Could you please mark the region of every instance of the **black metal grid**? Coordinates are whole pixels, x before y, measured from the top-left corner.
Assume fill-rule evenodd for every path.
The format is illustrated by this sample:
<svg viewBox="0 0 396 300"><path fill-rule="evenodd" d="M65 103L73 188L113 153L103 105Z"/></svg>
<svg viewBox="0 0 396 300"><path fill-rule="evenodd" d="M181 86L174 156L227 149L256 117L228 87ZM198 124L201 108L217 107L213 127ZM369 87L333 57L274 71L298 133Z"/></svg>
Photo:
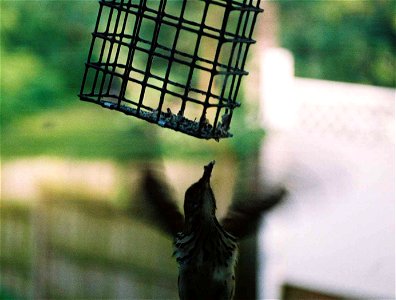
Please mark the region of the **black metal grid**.
<svg viewBox="0 0 396 300"><path fill-rule="evenodd" d="M251 38L258 13L263 11L260 7L260 0L182 0L178 1L156 0L101 0L97 19L79 96L81 100L93 102L138 118L200 138L220 140L218 139L232 136L229 130L234 108L241 105L236 101L242 76L249 74L244 69L249 46L256 41Z"/></svg>

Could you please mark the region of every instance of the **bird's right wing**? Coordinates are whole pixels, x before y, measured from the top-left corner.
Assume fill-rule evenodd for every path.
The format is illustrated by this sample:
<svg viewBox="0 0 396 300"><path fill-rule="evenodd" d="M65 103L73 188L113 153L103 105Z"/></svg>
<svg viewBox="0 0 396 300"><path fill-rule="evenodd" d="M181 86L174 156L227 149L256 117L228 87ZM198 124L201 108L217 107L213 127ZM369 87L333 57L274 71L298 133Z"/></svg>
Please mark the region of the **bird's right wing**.
<svg viewBox="0 0 396 300"><path fill-rule="evenodd" d="M259 221L262 214L268 212L282 201L287 193L286 189L284 187L270 188L266 191L257 195L248 195L243 199L234 199L234 200L225 216L220 222L225 230L239 239L243 239L253 233L256 229Z"/></svg>

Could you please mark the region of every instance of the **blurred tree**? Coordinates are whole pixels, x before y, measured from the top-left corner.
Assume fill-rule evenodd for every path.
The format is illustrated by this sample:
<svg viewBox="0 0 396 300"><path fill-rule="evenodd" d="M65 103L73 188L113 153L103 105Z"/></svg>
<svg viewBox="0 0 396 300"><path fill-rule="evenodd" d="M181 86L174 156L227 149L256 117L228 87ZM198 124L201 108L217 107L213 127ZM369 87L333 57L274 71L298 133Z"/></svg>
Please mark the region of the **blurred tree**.
<svg viewBox="0 0 396 300"><path fill-rule="evenodd" d="M197 157L197 154L210 157L216 152L220 152L226 149L240 156L247 156L258 147L264 133L244 118L250 112L245 105L235 115L232 131L243 139L223 142L221 147L215 142L203 143L199 140L174 134L170 136L168 131L164 134L167 138L162 138L162 131L157 137L143 122L124 118L117 114L87 108L78 99L77 95L79 91L90 44L99 6L97 0L55 1L1 1L0 69L1 73L0 81L2 157L8 156L50 154L61 155L97 157L116 157L120 159L150 155L171 155L182 154ZM167 1L166 11L174 15L180 15L181 1ZM194 8L205 6L203 1L187 2L191 9L188 18L199 19L194 13ZM164 147L147 147L154 138L161 139ZM181 41L180 47L192 50L193 45L189 39ZM149 35L152 30L149 24L142 24L142 35ZM186 77L188 73L181 71L176 73L175 81ZM164 28L163 40L174 33L168 28ZM156 8L160 2L154 0L148 0L147 5ZM212 25L220 22L215 13L209 20ZM194 83L205 82L204 78L192 77ZM245 98L242 89L239 94L240 100ZM139 145L130 136L139 137ZM190 146L181 148L180 144Z"/></svg>
<svg viewBox="0 0 396 300"><path fill-rule="evenodd" d="M75 97L78 92L85 58L90 39L89 29L95 21L97 8L96 1L74 1L70 2L58 1L1 1L1 8L1 109L1 122L2 127L8 124L16 117L36 112L44 108L61 106L70 101L70 97Z"/></svg>
<svg viewBox="0 0 396 300"><path fill-rule="evenodd" d="M319 78L331 80L362 83L390 87L395 86L396 23L395 18L396 6L393 0L366 0L357 1L353 0L335 1L286 1L280 0L278 3L280 7L281 25L281 42L282 46L289 49L294 53L296 61L296 76Z"/></svg>
<svg viewBox="0 0 396 300"><path fill-rule="evenodd" d="M71 2L57 1L1 1L1 39L0 43L1 57L1 125L7 125L16 117L33 113L45 108L61 106L75 102L70 100L78 93L88 46L91 38L90 33L95 22L98 7L96 0L89 1L80 0ZM393 0L343 1L287 1L279 0L281 23L281 43L296 54L296 70L297 76L363 83L386 86L395 86L395 59L396 37L395 6ZM173 11L178 9L178 2L171 2Z"/></svg>

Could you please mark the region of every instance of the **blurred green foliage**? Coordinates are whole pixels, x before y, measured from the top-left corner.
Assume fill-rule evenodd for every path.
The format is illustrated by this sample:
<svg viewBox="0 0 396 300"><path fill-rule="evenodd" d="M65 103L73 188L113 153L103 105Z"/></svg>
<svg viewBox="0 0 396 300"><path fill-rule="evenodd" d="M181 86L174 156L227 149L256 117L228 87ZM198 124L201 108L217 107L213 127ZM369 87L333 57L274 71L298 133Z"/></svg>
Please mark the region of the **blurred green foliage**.
<svg viewBox="0 0 396 300"><path fill-rule="evenodd" d="M98 0L56 1L1 1L1 38L0 42L1 58L1 158L34 155L51 155L81 157L110 157L121 160L148 158L163 156L204 156L212 157L226 152L231 155L246 156L254 152L260 143L263 133L253 122L248 122L246 116L255 110L244 106L235 112L232 129L235 137L218 143L211 141L207 142L150 125L145 122L97 107L91 104L80 102L77 97L79 90L98 9ZM378 0L374 1L280 1L282 33L283 44L295 53L297 75L388 86L394 85L395 51L395 7L392 1ZM180 7L178 1L170 1L167 9L174 10L176 15ZM201 2L192 2L188 5L199 5ZM238 97L243 100L243 90ZM156 5L156 1L150 1L151 5ZM142 30L150 31L150 27Z"/></svg>
<svg viewBox="0 0 396 300"><path fill-rule="evenodd" d="M281 31L280 37L282 45L292 51L295 56L295 67L297 76L367 84L391 87L395 86L396 15L396 6L394 0L354 0L332 1L312 1L308 0L288 1L281 0L277 2L280 7Z"/></svg>
<svg viewBox="0 0 396 300"><path fill-rule="evenodd" d="M2 158L37 155L50 155L89 158L113 158L117 160L147 159L165 156L180 157L207 157L212 159L224 151L230 154L245 155L259 146L263 131L249 127L243 120L243 116L233 123L240 136L254 130L254 140L238 142L233 139L219 143L212 141L204 141L150 125L143 121L110 111L88 103L80 102L77 96L80 88L84 67L99 6L96 0L58 1L1 1L1 152ZM176 16L180 10L180 3L172 1L167 6L167 10L173 11ZM146 35L150 33L152 24L141 30ZM158 5L158 1L148 1L149 6ZM188 5L202 4L193 2ZM189 42L185 47L191 47Z"/></svg>
<svg viewBox="0 0 396 300"><path fill-rule="evenodd" d="M95 22L97 6L94 1L1 1L1 106L2 126L7 124L16 117L37 112L45 108L62 106L70 102L71 95L76 95L79 87L82 69L90 37L87 30Z"/></svg>

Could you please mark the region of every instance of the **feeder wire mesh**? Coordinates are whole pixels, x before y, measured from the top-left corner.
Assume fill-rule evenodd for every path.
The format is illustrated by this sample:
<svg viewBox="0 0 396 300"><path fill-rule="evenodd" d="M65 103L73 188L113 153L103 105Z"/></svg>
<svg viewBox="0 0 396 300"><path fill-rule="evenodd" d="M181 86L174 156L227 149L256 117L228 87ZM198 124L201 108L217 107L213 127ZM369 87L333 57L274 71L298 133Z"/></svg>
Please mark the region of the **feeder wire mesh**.
<svg viewBox="0 0 396 300"><path fill-rule="evenodd" d="M263 11L260 7L260 0L183 0L179 1L121 0L100 0L99 10L79 95L81 100L92 102L156 124L200 138L220 140L218 139L232 136L229 130L234 108L241 106L237 99L242 76L249 74L244 69L249 46L256 42L251 38L258 13Z"/></svg>

